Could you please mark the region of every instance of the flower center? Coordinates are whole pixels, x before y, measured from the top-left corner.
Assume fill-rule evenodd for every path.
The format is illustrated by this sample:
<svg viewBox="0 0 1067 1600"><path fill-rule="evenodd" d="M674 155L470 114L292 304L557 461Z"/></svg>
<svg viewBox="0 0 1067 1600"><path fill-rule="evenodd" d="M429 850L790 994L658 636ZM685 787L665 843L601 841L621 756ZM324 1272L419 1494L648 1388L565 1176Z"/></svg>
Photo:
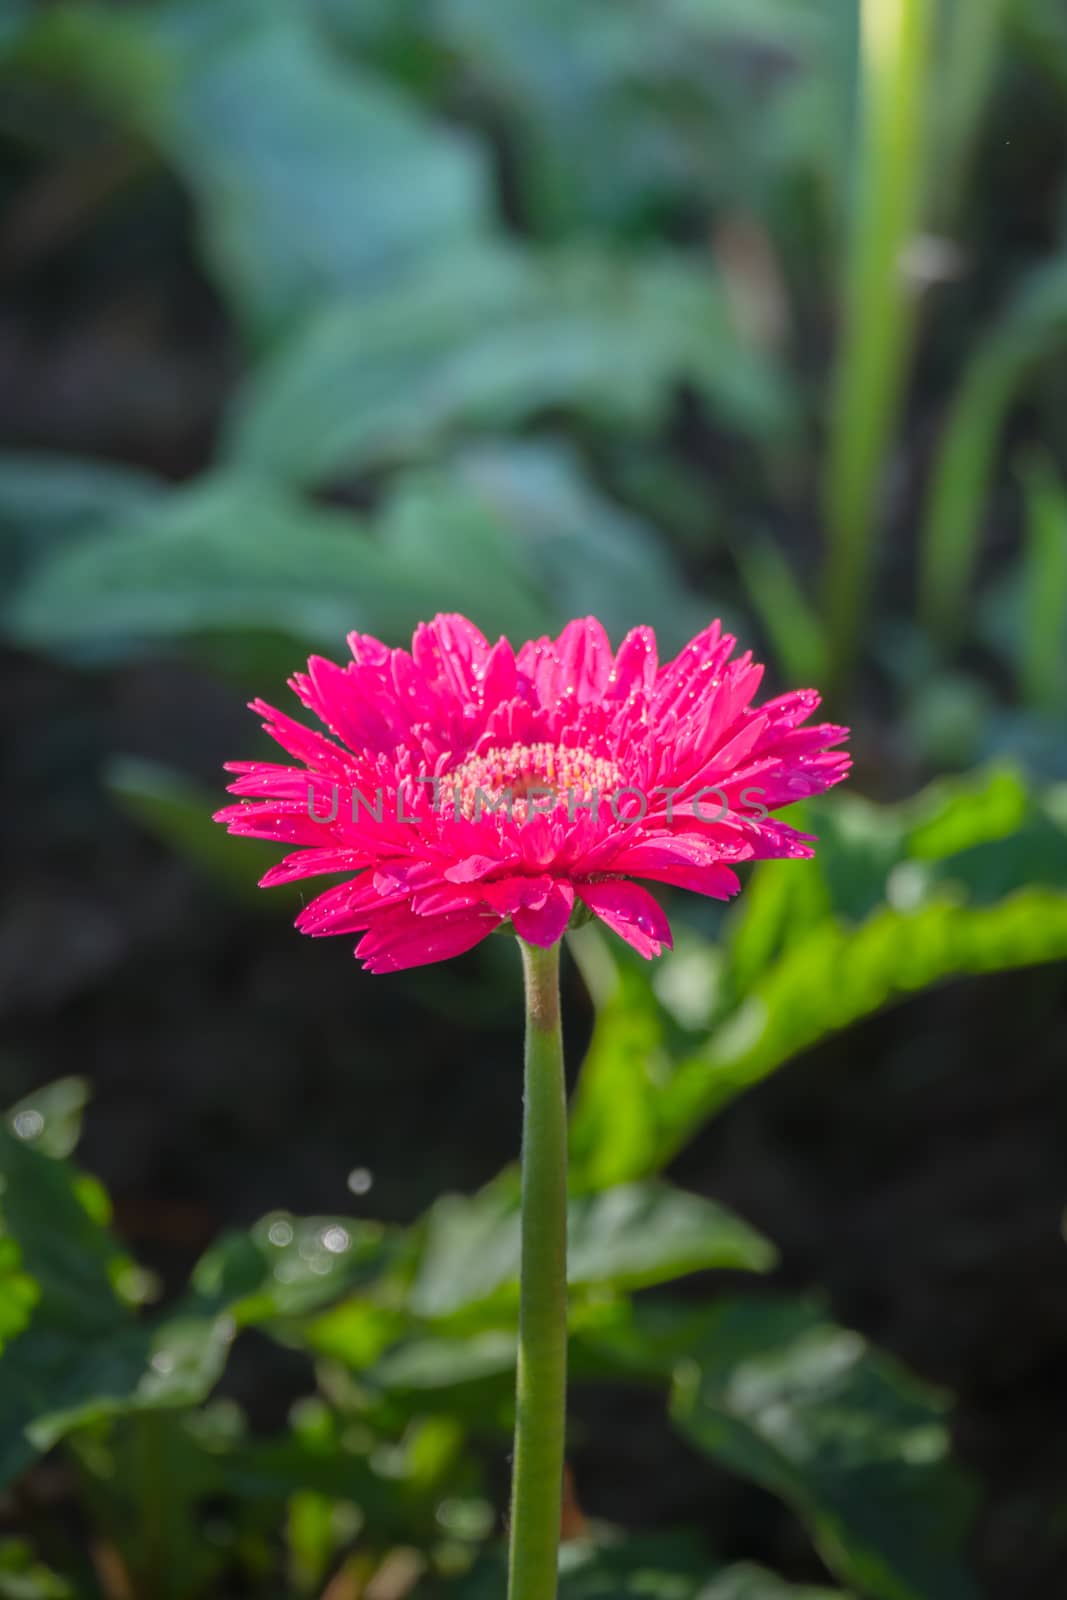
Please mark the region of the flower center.
<svg viewBox="0 0 1067 1600"><path fill-rule="evenodd" d="M572 820L579 805L584 808L610 798L620 785L620 773L614 762L579 749L570 749L546 743L491 748L482 755L470 758L440 780L439 800L444 808L474 821L494 812L522 822L533 811L553 811L558 803L565 803Z"/></svg>

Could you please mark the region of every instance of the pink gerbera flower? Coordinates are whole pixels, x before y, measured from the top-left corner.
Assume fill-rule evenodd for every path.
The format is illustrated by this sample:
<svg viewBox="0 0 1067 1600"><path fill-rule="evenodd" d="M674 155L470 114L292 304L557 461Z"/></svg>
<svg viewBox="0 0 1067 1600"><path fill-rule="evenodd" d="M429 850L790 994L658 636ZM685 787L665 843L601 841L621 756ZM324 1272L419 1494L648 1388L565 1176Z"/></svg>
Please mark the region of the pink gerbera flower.
<svg viewBox="0 0 1067 1600"><path fill-rule="evenodd" d="M793 691L758 707L751 705L763 672L715 622L662 667L651 628L634 628L614 653L600 623L590 617L569 623L557 639L540 638L515 651L505 638L492 646L468 620L447 614L417 628L410 653L356 633L348 638L353 660L343 667L314 656L290 686L334 737L312 730L258 700L251 705L295 764L233 763L231 793L248 798L216 814L231 832L300 847L262 878L263 887L319 875L346 875L302 910L296 926L312 935L363 933L355 954L374 972L391 971L459 955L508 922L523 939L546 948L558 940L576 913L596 915L647 958L672 942L667 917L640 878L726 899L740 888L733 866L745 860L812 855L810 839L769 814L840 782L851 764L839 746L848 729L828 724L805 725L820 701L814 690Z"/></svg>

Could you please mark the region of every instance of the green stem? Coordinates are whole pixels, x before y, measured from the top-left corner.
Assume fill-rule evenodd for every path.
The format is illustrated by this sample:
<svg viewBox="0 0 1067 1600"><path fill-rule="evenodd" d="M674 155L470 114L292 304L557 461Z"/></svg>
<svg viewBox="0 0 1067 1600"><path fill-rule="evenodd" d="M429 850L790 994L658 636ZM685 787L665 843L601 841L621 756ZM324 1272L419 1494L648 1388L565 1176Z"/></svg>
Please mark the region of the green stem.
<svg viewBox="0 0 1067 1600"><path fill-rule="evenodd" d="M839 697L844 693L866 625L878 527L880 485L911 351L915 307L902 271L902 253L917 227L922 189L921 132L930 40L931 0L861 0L861 102L862 122L851 236L845 276L843 333L834 384L825 490L828 553L826 606L829 631L831 691Z"/></svg>
<svg viewBox="0 0 1067 1600"><path fill-rule="evenodd" d="M512 1495L508 1600L556 1600L564 1454L567 1324L566 1245L567 1196L566 1100L559 1004L559 943L545 951L520 940L525 975L526 1025L522 1175L522 1235L516 1427Z"/></svg>
<svg viewBox="0 0 1067 1600"><path fill-rule="evenodd" d="M976 143L1000 58L1000 45L1007 18L1009 0L954 0L947 9L942 69L939 76L936 189L930 203L933 223L939 231L953 233L966 196Z"/></svg>

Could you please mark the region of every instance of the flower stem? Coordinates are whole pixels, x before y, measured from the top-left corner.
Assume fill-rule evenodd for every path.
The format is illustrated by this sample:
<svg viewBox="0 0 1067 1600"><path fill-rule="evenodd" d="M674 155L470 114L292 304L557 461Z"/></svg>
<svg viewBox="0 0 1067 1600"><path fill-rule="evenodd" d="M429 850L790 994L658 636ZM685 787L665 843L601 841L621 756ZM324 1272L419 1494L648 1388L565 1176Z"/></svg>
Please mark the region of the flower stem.
<svg viewBox="0 0 1067 1600"><path fill-rule="evenodd" d="M508 1600L556 1600L564 1449L567 1330L566 1243L566 1100L559 1004L559 944L544 950L520 940L525 975L526 1025L522 1174L522 1235L516 1427L512 1495Z"/></svg>

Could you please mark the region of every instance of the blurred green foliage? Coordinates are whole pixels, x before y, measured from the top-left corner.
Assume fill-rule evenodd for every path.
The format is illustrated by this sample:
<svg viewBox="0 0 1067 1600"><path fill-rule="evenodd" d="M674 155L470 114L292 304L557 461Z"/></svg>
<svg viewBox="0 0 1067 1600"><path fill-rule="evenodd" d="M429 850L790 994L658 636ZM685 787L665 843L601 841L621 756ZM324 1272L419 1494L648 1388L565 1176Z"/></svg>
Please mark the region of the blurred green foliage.
<svg viewBox="0 0 1067 1600"><path fill-rule="evenodd" d="M0 636L9 646L91 672L169 656L259 690L354 627L397 640L426 614L461 608L489 632L525 636L594 610L613 633L650 621L669 650L716 612L762 638L778 678L826 679L856 719L870 787L895 798L915 781L1025 749L1035 773L998 761L888 805L846 794L807 807L818 860L761 865L724 920L685 927L674 958L652 973L587 929L573 941L597 1014L572 1113L571 1367L577 1381L651 1387L692 1447L788 1503L834 1581L871 1600L967 1600L971 1485L950 1457L951 1407L807 1298L671 1289L696 1272L768 1273L775 1250L746 1223L662 1176L669 1160L731 1099L826 1037L938 981L1067 958L1067 807L1062 719L1067 648L1067 446L1055 360L1067 328L1062 209L1067 28L1057 0L545 0L366 0L62 0L0 7L1 135L24 167L62 175L118 144L126 162L88 227L179 189L202 272L236 348L211 460L181 484L139 467L21 449L0 455ZM58 1518L0 1546L0 1597L181 1600L195 1595L488 1597L500 1593L499 1517L486 1463L505 1448L511 1422L517 1257L515 1172L471 1196L444 1196L411 1228L279 1212L215 1242L168 1304L110 1231L107 1196L71 1163L86 1089L67 1078L15 1105L0 1136L0 1467L8 1484L54 1449L93 1538ZM561 1600L831 1600L750 1566L725 1565L690 1534L651 1540L592 1525L564 1547ZM117 754L105 777L114 804L223 891L248 896L256 865L211 827L211 798L187 776ZM306 1389L281 1432L256 1434L224 1386L234 1341L268 1339L299 1361ZM1029 148L1025 94L1038 155L1058 136L1052 195L1001 252L987 248Z"/></svg>
<svg viewBox="0 0 1067 1600"><path fill-rule="evenodd" d="M826 801L819 863L800 873L763 866L714 948L690 932L671 963L654 972L626 956L617 962L591 928L575 944L597 1002L597 1024L574 1101L570 1230L571 1368L574 1380L671 1388L675 1422L699 1449L784 1498L805 1525L828 1568L858 1593L891 1600L973 1596L964 1553L973 1492L949 1459L948 1406L808 1301L720 1296L710 1301L664 1297L665 1285L707 1269L766 1273L775 1253L746 1223L657 1176L676 1148L736 1093L827 1032L942 976L1067 957L1067 804L1061 791L1037 794L1006 768L968 782L944 782L897 808ZM508 1170L475 1197L445 1196L408 1230L359 1219L271 1214L249 1232L225 1234L196 1265L185 1295L156 1311L150 1282L112 1241L104 1195L68 1163L85 1092L71 1079L19 1102L0 1138L4 1258L0 1303L4 1475L14 1477L39 1453L65 1440L104 1534L144 1593L194 1594L227 1570L254 1577L283 1518L291 1568L310 1573L309 1594L351 1532L353 1563L375 1566L416 1549L426 1593L450 1593L460 1571L472 1567L463 1595L485 1593L496 1556L478 1553L495 1526L479 1461L487 1442L506 1442L512 1420L519 1241L517 1175ZM235 1341L251 1329L309 1356L319 1379L280 1438L251 1438L231 1402L210 1400ZM641 1593L702 1597L715 1565L709 1552L642 1585L657 1562L609 1542L569 1551L566 1594L587 1595ZM713 1580L727 1593L776 1594L772 1579L738 1571ZM216 1547L204 1547L197 1507L209 1495L226 1504ZM149 1453L158 1482L123 1466Z"/></svg>

